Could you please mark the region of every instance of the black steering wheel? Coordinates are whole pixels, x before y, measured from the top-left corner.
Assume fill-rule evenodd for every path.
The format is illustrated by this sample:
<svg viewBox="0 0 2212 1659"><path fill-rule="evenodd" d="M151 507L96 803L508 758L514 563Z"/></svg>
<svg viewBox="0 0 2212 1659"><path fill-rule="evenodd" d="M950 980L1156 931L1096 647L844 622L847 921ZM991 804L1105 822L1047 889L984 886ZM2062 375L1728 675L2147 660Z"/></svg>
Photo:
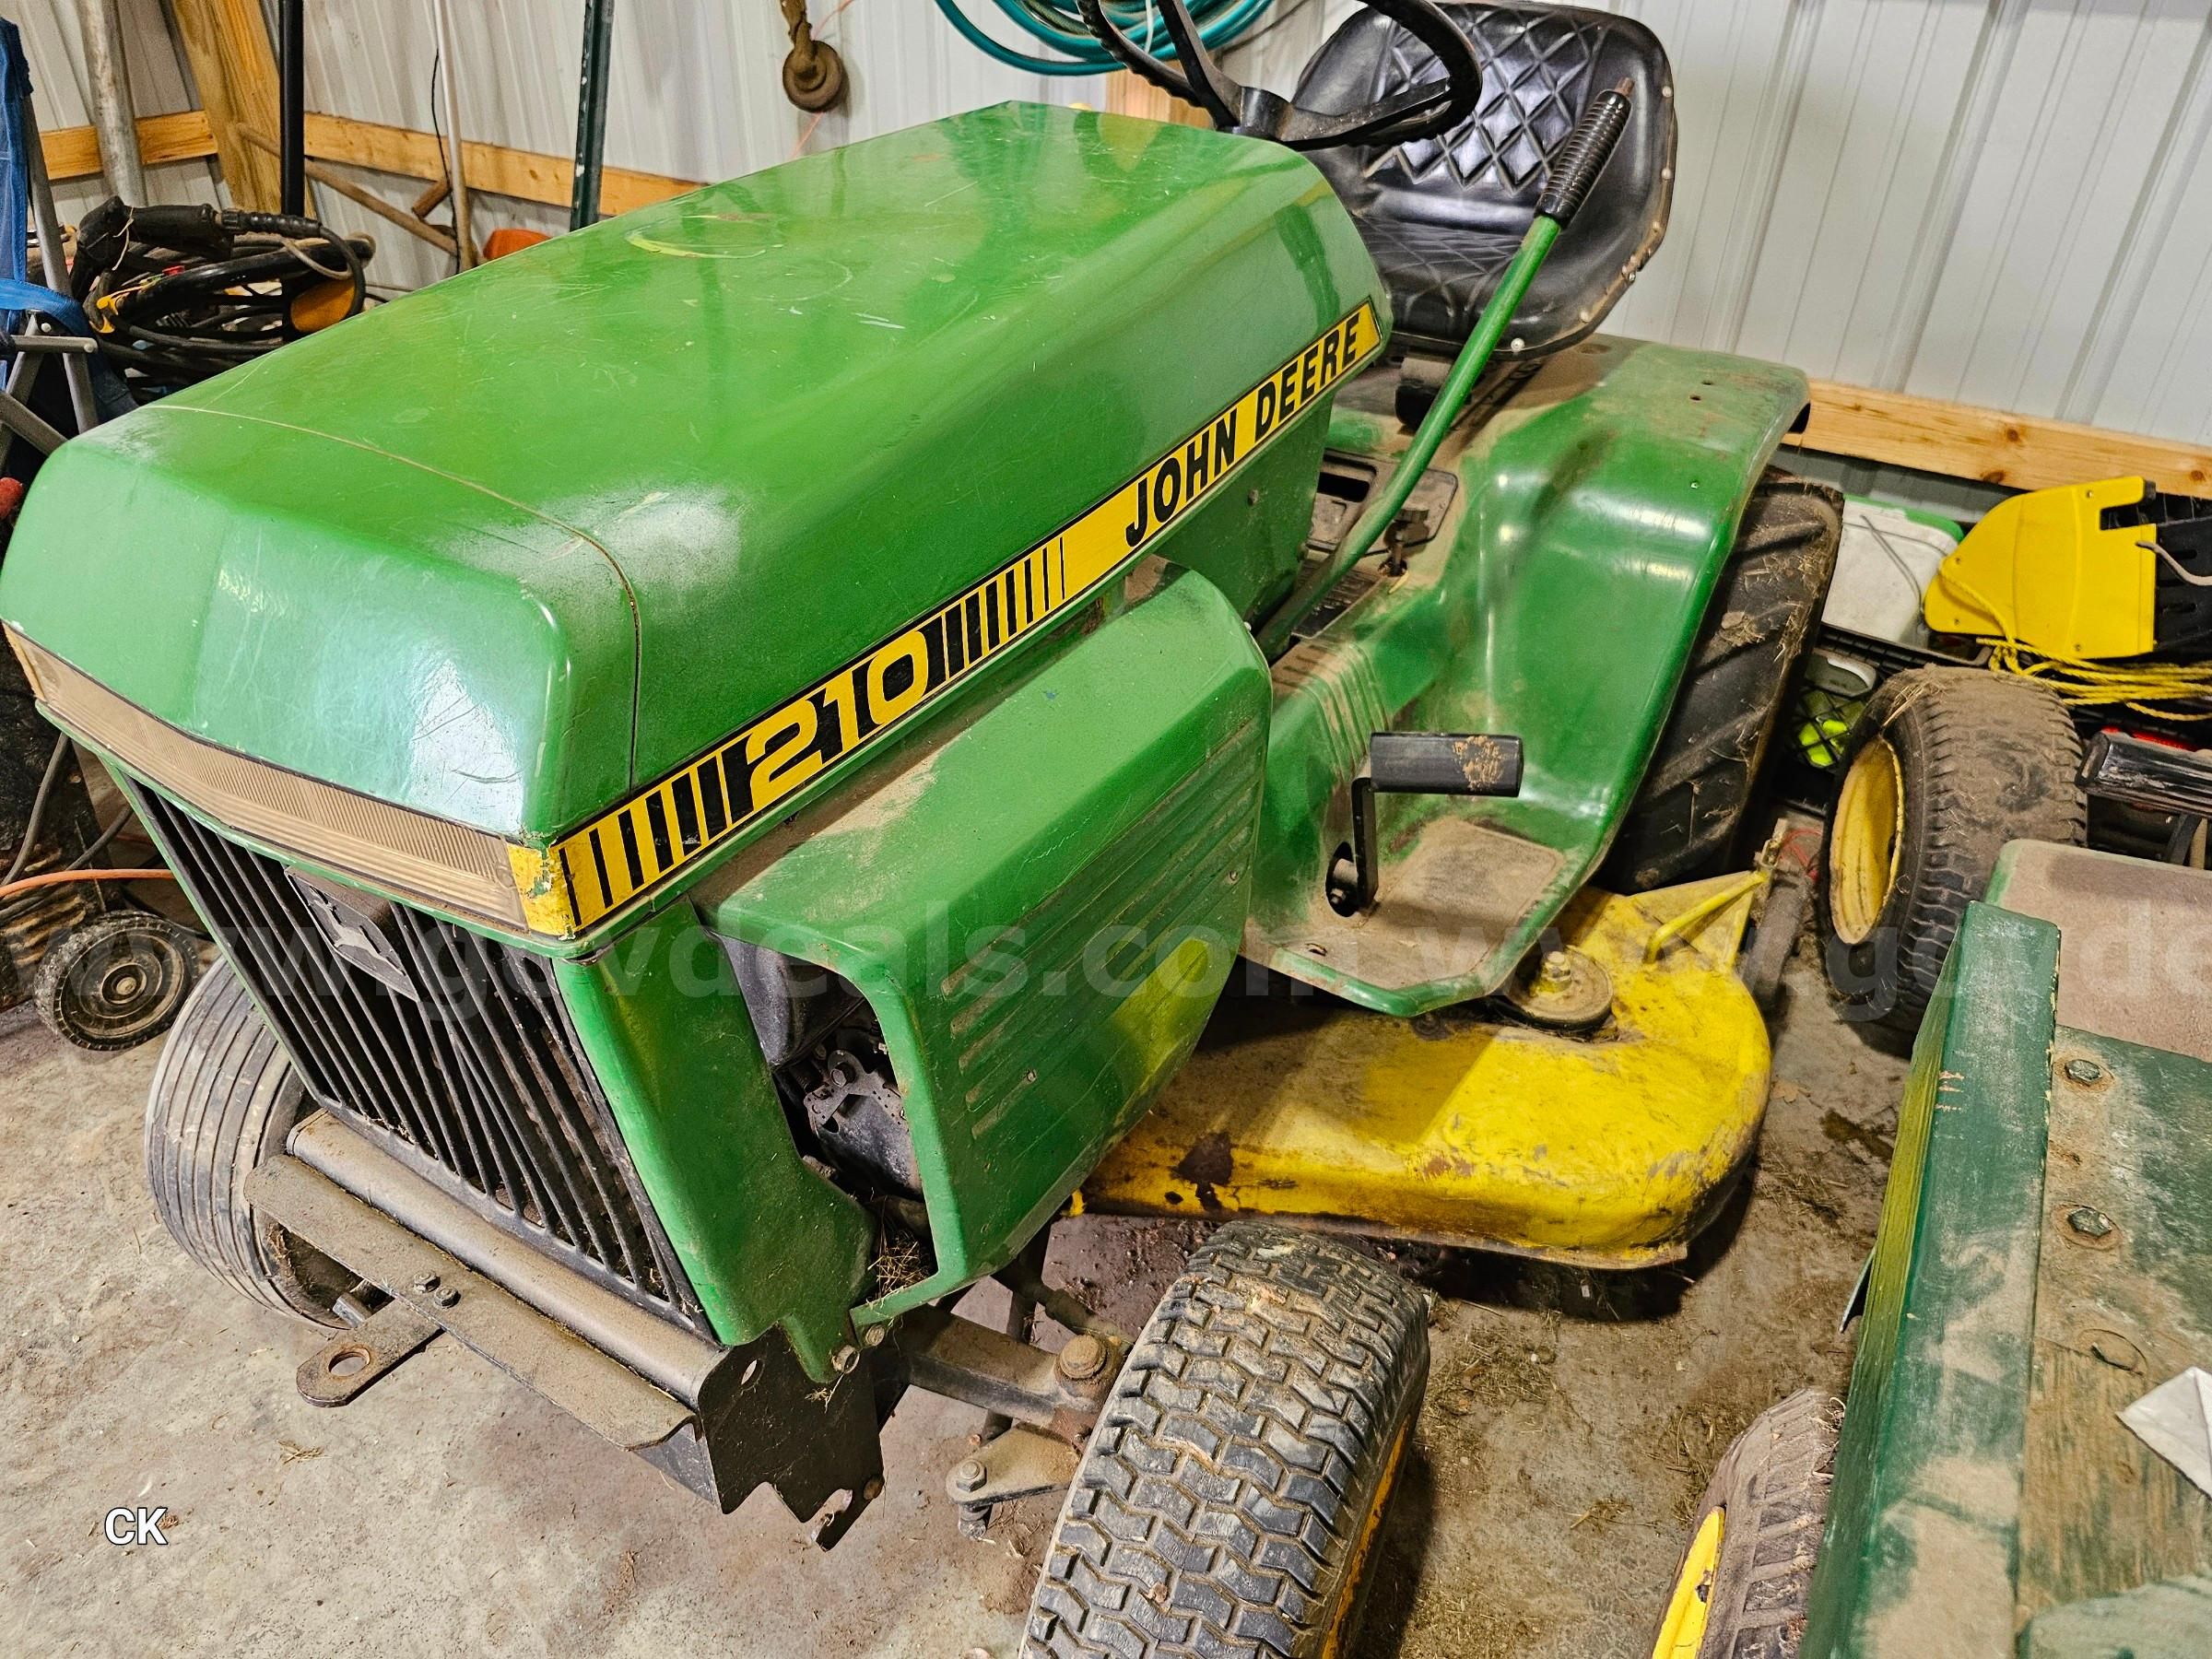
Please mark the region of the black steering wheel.
<svg viewBox="0 0 2212 1659"><path fill-rule="evenodd" d="M1182 0L1154 0L1178 54L1177 65L1157 59L1129 40L1105 13L1103 0L1078 0L1083 19L1108 52L1140 76L1204 110L1219 130L1265 138L1301 150L1348 145L1394 145L1436 135L1458 124L1476 108L1481 90L1481 68L1467 40L1431 0L1369 0L1371 8L1391 18L1429 47L1445 72L1441 80L1427 81L1355 112L1333 115L1309 111L1264 88L1242 86L1226 74L1210 55Z"/></svg>

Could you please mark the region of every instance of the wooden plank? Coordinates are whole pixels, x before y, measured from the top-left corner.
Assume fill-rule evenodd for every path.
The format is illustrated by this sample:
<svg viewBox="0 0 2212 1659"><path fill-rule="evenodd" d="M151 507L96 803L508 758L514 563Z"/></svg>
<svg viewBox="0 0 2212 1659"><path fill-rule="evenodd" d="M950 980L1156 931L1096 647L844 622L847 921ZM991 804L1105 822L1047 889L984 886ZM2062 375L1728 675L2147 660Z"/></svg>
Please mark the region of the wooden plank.
<svg viewBox="0 0 2212 1659"><path fill-rule="evenodd" d="M205 112L197 109L140 118L135 123L142 163L150 166L215 156L216 145ZM55 181L97 176L101 171L94 128L88 125L42 132L41 136L49 177Z"/></svg>
<svg viewBox="0 0 2212 1659"><path fill-rule="evenodd" d="M243 127L275 133L280 124L277 72L267 27L257 0L171 0L172 16L202 100L232 205L249 210L275 212L281 206L279 170L276 158L253 147L243 135Z"/></svg>
<svg viewBox="0 0 2212 1659"><path fill-rule="evenodd" d="M441 179L445 171L438 142L433 134L311 112L306 118L306 148L319 159L428 181ZM572 159L471 140L464 145L464 166L470 189L565 207L570 203ZM696 181L609 167L603 174L602 210L611 216L700 188Z"/></svg>
<svg viewBox="0 0 2212 1659"><path fill-rule="evenodd" d="M1111 113L1135 116L1166 124L1203 127L1211 125L1207 116L1195 105L1177 98L1130 72L1123 69L1107 76L1106 111Z"/></svg>
<svg viewBox="0 0 2212 1659"><path fill-rule="evenodd" d="M344 196L432 246L450 258L457 252L453 237L349 180L311 159L304 162L305 178ZM255 129L245 128L248 140L262 149L276 154L276 142Z"/></svg>
<svg viewBox="0 0 2212 1659"><path fill-rule="evenodd" d="M2026 489L2125 476L2144 476L2167 491L2187 494L2212 494L2212 448L1905 394L1816 381L1812 382L1812 413L1807 430L1787 441L1808 450Z"/></svg>
<svg viewBox="0 0 2212 1659"><path fill-rule="evenodd" d="M307 116L307 147L312 157L428 181L443 180L438 140L429 133L312 112ZM473 141L464 146L469 182L474 189L565 207L569 200L571 159ZM141 118L137 124L142 159L149 166L218 155L218 147L205 111L191 111ZM610 215L699 189L700 182L612 167L606 171L603 203ZM41 135L50 175L56 181L94 176L100 171L94 130L89 125L46 131ZM264 131L251 122L240 122L237 129L248 147L259 153L270 148L255 135Z"/></svg>

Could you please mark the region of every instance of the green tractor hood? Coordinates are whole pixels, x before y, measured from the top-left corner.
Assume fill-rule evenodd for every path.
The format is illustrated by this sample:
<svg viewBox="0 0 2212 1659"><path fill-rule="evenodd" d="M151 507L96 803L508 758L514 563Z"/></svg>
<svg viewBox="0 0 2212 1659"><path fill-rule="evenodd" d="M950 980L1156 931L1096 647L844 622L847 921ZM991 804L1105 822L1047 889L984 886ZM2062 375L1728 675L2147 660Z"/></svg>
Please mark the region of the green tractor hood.
<svg viewBox="0 0 2212 1659"><path fill-rule="evenodd" d="M160 721L229 749L445 819L541 844L695 758L969 588L1118 489L1365 301L1371 351L1385 324L1374 271L1319 173L1285 149L1212 134L1058 109L1011 104L925 125L704 190L512 256L380 309L65 445L38 481L0 576L0 618Z"/></svg>

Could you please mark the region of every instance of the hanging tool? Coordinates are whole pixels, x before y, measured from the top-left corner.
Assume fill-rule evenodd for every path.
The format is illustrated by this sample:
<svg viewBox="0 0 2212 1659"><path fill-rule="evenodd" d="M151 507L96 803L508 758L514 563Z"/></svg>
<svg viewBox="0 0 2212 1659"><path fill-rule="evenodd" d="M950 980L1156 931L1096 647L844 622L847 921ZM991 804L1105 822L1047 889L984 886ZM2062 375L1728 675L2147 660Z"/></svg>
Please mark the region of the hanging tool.
<svg viewBox="0 0 2212 1659"><path fill-rule="evenodd" d="M792 44L781 74L786 98L799 110L817 112L829 111L842 102L846 88L846 75L842 60L835 49L815 39L807 18L806 0L779 0Z"/></svg>

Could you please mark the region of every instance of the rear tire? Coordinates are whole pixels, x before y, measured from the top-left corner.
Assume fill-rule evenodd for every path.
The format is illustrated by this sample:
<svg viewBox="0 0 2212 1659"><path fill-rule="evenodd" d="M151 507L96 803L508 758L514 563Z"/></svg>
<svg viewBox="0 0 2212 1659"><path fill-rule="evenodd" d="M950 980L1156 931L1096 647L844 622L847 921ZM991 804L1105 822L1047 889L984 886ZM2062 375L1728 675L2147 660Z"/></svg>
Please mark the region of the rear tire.
<svg viewBox="0 0 2212 1659"><path fill-rule="evenodd" d="M1046 1556L1021 1651L1025 1659L1110 1654L1121 1659L1225 1654L1307 1659L1336 1651L1358 1619L1367 1563L1422 1396L1429 1361L1424 1304L1404 1280L1348 1244L1270 1222L1237 1219L1221 1228L1194 1256L1137 1339L1093 1432Z"/></svg>
<svg viewBox="0 0 2212 1659"><path fill-rule="evenodd" d="M146 1169L156 1210L166 1230L189 1256L217 1277L263 1304L333 1327L345 1325L332 1305L356 1281L336 1264L252 1210L243 1188L256 1164L281 1152L287 1135L307 1108L304 1091L273 1033L227 960L209 968L179 1016L155 1070L148 1095L145 1128Z"/></svg>
<svg viewBox="0 0 2212 1659"><path fill-rule="evenodd" d="M1739 522L1734 548L1717 583L1667 724L1615 841L1606 878L1622 891L1644 891L1715 871L1734 844L1769 744L1833 576L1841 531L1842 496L1832 488L1770 468L1755 488Z"/></svg>
<svg viewBox="0 0 2212 1659"><path fill-rule="evenodd" d="M2086 840L2086 802L2077 782L2084 751L2071 718L2054 692L2023 680L1973 669L1923 668L1896 675L1877 688L1850 736L1835 773L1840 784L1827 813L1823 877L1818 893L1819 932L1830 982L1850 1014L1910 1034L1917 1030L1969 902L1982 897L2005 843L2024 839L2077 845Z"/></svg>
<svg viewBox="0 0 2212 1659"><path fill-rule="evenodd" d="M1679 1570L1655 1659L1795 1659L1806 1616L1808 1594L1826 1516L1841 1410L1839 1404L1818 1390L1804 1390L1761 1414L1730 1447L1712 1477L1693 1521L1691 1547ZM1699 1534L1717 1510L1721 1513L1718 1556L1708 1563L1698 1549ZM1703 1638L1695 1640L1696 1623L1701 1611Z"/></svg>

